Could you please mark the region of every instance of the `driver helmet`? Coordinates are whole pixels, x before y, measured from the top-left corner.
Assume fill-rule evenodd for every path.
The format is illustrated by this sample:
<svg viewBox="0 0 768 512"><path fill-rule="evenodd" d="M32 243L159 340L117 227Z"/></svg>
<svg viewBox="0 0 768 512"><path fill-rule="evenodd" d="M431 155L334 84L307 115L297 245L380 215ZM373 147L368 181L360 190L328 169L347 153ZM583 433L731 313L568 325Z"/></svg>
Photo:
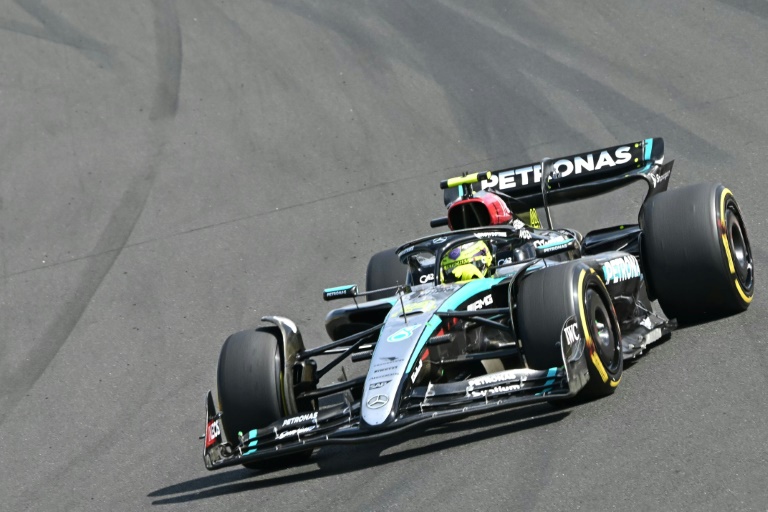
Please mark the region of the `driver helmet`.
<svg viewBox="0 0 768 512"><path fill-rule="evenodd" d="M472 241L455 247L444 255L440 263L440 283L451 283L471 280L477 278L482 278L488 275L490 267L492 263L492 256L490 248L486 242L482 241Z"/></svg>

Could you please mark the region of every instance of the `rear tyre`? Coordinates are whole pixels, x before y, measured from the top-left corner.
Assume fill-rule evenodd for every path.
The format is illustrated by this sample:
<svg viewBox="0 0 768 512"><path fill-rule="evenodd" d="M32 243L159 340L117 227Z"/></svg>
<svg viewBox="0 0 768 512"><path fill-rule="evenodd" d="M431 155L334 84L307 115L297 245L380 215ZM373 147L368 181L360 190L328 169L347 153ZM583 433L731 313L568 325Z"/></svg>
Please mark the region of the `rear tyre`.
<svg viewBox="0 0 768 512"><path fill-rule="evenodd" d="M246 433L251 430L265 427L283 417L286 411L282 396L282 360L277 338L267 328L237 332L226 339L220 353L217 376L217 383L220 408L222 412L222 427L227 438L232 443L237 444L238 432ZM261 462L243 464L252 469L271 469L301 462L311 455L311 450Z"/></svg>
<svg viewBox="0 0 768 512"><path fill-rule="evenodd" d="M604 396L613 393L620 382L623 369L623 361L619 326L607 291L602 281L594 271L579 262L569 262L541 270L526 277L520 284L517 302L517 321L523 352L530 368L541 370L563 365L560 346L563 330L567 322L575 321L580 334L585 339L587 364L591 377L579 396L591 398Z"/></svg>
<svg viewBox="0 0 768 512"><path fill-rule="evenodd" d="M667 191L651 198L644 206L641 216L643 263L649 286L667 316L685 323L708 320L746 310L751 302L754 291L754 270L751 250L742 216L732 192L720 184L698 184Z"/></svg>
<svg viewBox="0 0 768 512"><path fill-rule="evenodd" d="M374 290L392 287L405 284L407 272L407 267L400 261L394 249L388 249L374 255L369 262L366 273L366 290ZM376 300L394 295L394 290L371 294L367 296L367 300Z"/></svg>

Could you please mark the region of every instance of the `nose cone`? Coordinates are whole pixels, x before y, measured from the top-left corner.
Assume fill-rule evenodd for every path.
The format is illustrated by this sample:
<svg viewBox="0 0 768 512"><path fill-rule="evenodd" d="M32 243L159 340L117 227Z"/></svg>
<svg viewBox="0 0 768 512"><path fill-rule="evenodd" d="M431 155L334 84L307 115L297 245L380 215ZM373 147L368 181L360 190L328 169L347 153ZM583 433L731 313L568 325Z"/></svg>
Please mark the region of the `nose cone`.
<svg viewBox="0 0 768 512"><path fill-rule="evenodd" d="M362 423L371 428L387 425L395 420L401 386L407 374L414 351L419 350L419 344L427 328L432 328L429 321L433 311L423 312L415 312L407 315L407 324L405 315L391 314L382 330L373 355L365 384L361 408Z"/></svg>
<svg viewBox="0 0 768 512"><path fill-rule="evenodd" d="M460 286L453 285L433 287L402 296L400 300L391 310L380 333L371 361L364 387L361 405L361 427L378 428L388 425L396 420L403 386L412 367L430 336L442 323L441 319L434 314L441 306Z"/></svg>
<svg viewBox="0 0 768 512"><path fill-rule="evenodd" d="M393 402L397 396L394 394L390 395L384 394L374 394L363 400L362 409L361 428L375 429L383 427L391 423L395 420L395 404ZM377 413L377 409L381 409L381 413Z"/></svg>

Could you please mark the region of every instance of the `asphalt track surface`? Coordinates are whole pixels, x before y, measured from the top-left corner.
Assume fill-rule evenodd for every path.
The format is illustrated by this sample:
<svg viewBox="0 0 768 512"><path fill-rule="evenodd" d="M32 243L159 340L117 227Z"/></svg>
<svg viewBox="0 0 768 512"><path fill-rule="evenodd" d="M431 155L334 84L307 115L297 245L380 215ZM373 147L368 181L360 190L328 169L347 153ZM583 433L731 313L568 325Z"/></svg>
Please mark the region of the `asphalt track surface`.
<svg viewBox="0 0 768 512"><path fill-rule="evenodd" d="M0 510L10 510L697 510L768 510L767 302L762 270L768 268L766 207L768 147L768 3L756 0L629 1L463 2L349 2L150 0L141 2L6 0L0 6ZM668 159L676 159L671 186L720 180L733 190L745 213L757 269L757 295L747 314L683 329L628 368L615 396L561 411L544 405L475 418L387 442L321 449L303 466L263 474L238 468L208 473L202 463L203 397L215 384L216 359L226 334L257 325L262 314L281 314L297 321L310 347L324 342L322 287L363 281L370 255L431 231L427 221L443 212L438 180L468 171L502 167L650 137L664 137ZM585 228L633 221L637 205L613 198L555 210L555 222Z"/></svg>

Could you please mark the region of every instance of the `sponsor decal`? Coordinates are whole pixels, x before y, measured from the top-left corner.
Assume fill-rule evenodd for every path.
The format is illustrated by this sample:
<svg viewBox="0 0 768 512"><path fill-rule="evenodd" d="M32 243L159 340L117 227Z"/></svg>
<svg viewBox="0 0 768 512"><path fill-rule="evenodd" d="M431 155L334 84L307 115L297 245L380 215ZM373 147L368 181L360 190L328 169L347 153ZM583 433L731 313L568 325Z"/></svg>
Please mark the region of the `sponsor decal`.
<svg viewBox="0 0 768 512"><path fill-rule="evenodd" d="M402 358L392 357L383 357L379 359L387 361L383 363L379 363L373 366L376 367L386 365L390 365L395 362L398 362L403 360Z"/></svg>
<svg viewBox="0 0 768 512"><path fill-rule="evenodd" d="M494 188L501 190L515 188L519 182L522 187L530 184L539 183L541 179L541 166L538 164L536 165L502 171L497 174L493 174L489 180L481 180L481 189Z"/></svg>
<svg viewBox="0 0 768 512"><path fill-rule="evenodd" d="M295 424L317 419L318 413L317 411L311 413L303 414L299 416L288 418L283 421L282 427L290 426Z"/></svg>
<svg viewBox="0 0 768 512"><path fill-rule="evenodd" d="M595 171L625 164L632 161L631 146L620 146L620 147L604 150L599 153L592 153L559 159L554 162L554 171L562 177ZM492 174L489 180L481 180L481 189L495 188L499 190L504 190L514 188L518 186L527 186L540 183L542 173L540 164L526 166L507 170Z"/></svg>
<svg viewBox="0 0 768 512"><path fill-rule="evenodd" d="M565 321L561 337L561 343L563 344L566 357L569 361L575 361L582 357L585 344L582 341L581 333L578 328L577 318L572 316Z"/></svg>
<svg viewBox="0 0 768 512"><path fill-rule="evenodd" d="M490 389L476 390L468 391L466 396L475 397L484 397L502 393L506 393L522 389L522 386L519 384L511 384L505 385L496 386Z"/></svg>
<svg viewBox="0 0 768 512"><path fill-rule="evenodd" d="M525 224L520 220L519 219L515 219L512 224L512 227L516 229L520 230L525 228Z"/></svg>
<svg viewBox="0 0 768 512"><path fill-rule="evenodd" d="M548 253L557 251L562 249L569 244L573 242L573 239L560 236L558 236L548 240L538 240L533 242L534 247L536 247L539 252Z"/></svg>
<svg viewBox="0 0 768 512"><path fill-rule="evenodd" d="M375 370L374 369L374 373L378 373L386 371L389 371L397 369L397 366L390 366L388 367Z"/></svg>
<svg viewBox="0 0 768 512"><path fill-rule="evenodd" d="M447 241L447 237L437 237L432 240L432 244L441 244Z"/></svg>
<svg viewBox="0 0 768 512"><path fill-rule="evenodd" d="M554 252L562 248L567 245L570 241L565 241L555 245L543 247L539 249L545 253L551 252Z"/></svg>
<svg viewBox="0 0 768 512"><path fill-rule="evenodd" d="M393 343L403 341L411 337L416 329L420 328L422 324L417 324L413 325L405 326L389 336L386 341Z"/></svg>
<svg viewBox="0 0 768 512"><path fill-rule="evenodd" d="M425 284L431 282L435 280L433 273L425 274L425 275L420 276L419 280L420 284Z"/></svg>
<svg viewBox="0 0 768 512"><path fill-rule="evenodd" d="M639 277L641 273L638 261L633 255L627 255L622 257L613 259L603 264L602 268L605 284L615 283Z"/></svg>
<svg viewBox="0 0 768 512"><path fill-rule="evenodd" d="M650 174L648 175L652 182L654 188L658 186L661 183L665 181L669 178L671 171L667 171L666 173L659 175L654 174Z"/></svg>
<svg viewBox="0 0 768 512"><path fill-rule="evenodd" d="M507 233L505 232L500 232L496 231L498 232L487 232L475 233L476 238L480 239L491 238L495 238L499 237L502 238L507 237Z"/></svg>
<svg viewBox="0 0 768 512"><path fill-rule="evenodd" d="M521 239L523 239L527 240L532 238L532 236L530 232L526 229L523 229L519 230L518 235Z"/></svg>
<svg viewBox="0 0 768 512"><path fill-rule="evenodd" d="M563 330L565 337L567 345L570 347L577 343L581 340L580 334L577 325L574 320L573 322L565 326Z"/></svg>
<svg viewBox="0 0 768 512"><path fill-rule="evenodd" d="M390 373L381 375L376 375L373 379L373 380L386 378L398 375L398 373L396 372L392 372L394 373Z"/></svg>
<svg viewBox="0 0 768 512"><path fill-rule="evenodd" d="M206 431L206 436L205 445L206 449L216 443L220 438L221 434L221 430L219 420L211 420L208 425Z"/></svg>
<svg viewBox="0 0 768 512"><path fill-rule="evenodd" d="M429 357L429 350L426 350L422 356L419 360L418 364L414 370L411 376L411 381L414 385L416 383L418 376L423 367L423 361Z"/></svg>
<svg viewBox="0 0 768 512"><path fill-rule="evenodd" d="M346 286L336 287L323 290L323 296L325 300L330 300L337 297L347 297L351 298L356 296L358 291L356 285L348 285Z"/></svg>
<svg viewBox="0 0 768 512"><path fill-rule="evenodd" d="M368 408L375 409L380 408L387 404L388 400L388 396L384 395L376 395L368 399L367 404Z"/></svg>
<svg viewBox="0 0 768 512"><path fill-rule="evenodd" d="M375 382L369 385L369 390L377 389L382 387L392 381L388 380L386 381Z"/></svg>
<svg viewBox="0 0 768 512"><path fill-rule="evenodd" d="M400 252L400 255L404 255L414 250L415 248L415 246L411 246L405 249Z"/></svg>
<svg viewBox="0 0 768 512"><path fill-rule="evenodd" d="M457 267L468 264L473 262L473 258L465 258L463 259L454 261L443 265L443 269L449 271Z"/></svg>
<svg viewBox="0 0 768 512"><path fill-rule="evenodd" d="M519 374L513 370L507 370L500 372L494 373L473 378L467 381L468 388L473 388L485 386L497 383L515 380L519 380L523 383L526 379L526 375L522 374Z"/></svg>
<svg viewBox="0 0 768 512"><path fill-rule="evenodd" d="M525 374L519 374L514 371L508 370L501 372L495 373L474 378L467 380L466 395L470 397L483 397L503 393L520 390L527 377ZM494 385L498 384L489 389L476 389L482 387ZM514 384L509 381L519 381Z"/></svg>
<svg viewBox="0 0 768 512"><path fill-rule="evenodd" d="M304 427L283 432L280 433L275 436L276 439L279 440L289 437L298 436L307 432L314 430L316 428L315 424L310 426Z"/></svg>
<svg viewBox="0 0 768 512"><path fill-rule="evenodd" d="M553 244L561 242L568 241L562 236L557 236L550 239L541 240L537 240L533 242L534 247L540 247L551 243Z"/></svg>
<svg viewBox="0 0 768 512"><path fill-rule="evenodd" d="M412 383L415 383L418 377L418 375L421 370L423 366L423 360L420 359L418 363L411 376L411 379Z"/></svg>
<svg viewBox="0 0 768 512"><path fill-rule="evenodd" d="M476 311L484 308L493 304L493 298L491 294L479 299L472 303L467 306L467 311Z"/></svg>

